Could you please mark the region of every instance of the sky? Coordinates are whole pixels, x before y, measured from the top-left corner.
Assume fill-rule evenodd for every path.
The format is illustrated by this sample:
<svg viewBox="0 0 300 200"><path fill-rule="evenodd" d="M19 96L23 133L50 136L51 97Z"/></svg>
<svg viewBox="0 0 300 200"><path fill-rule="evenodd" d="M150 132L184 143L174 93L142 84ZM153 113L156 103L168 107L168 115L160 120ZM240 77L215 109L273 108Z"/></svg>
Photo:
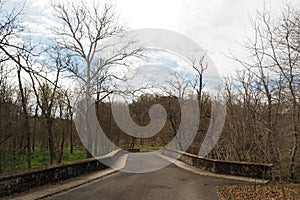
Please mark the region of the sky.
<svg viewBox="0 0 300 200"><path fill-rule="evenodd" d="M235 70L240 69L239 64L229 58L230 53L240 58L246 58L246 52L241 45L246 39L246 37L252 37L250 17L254 18L257 10L262 10L264 6L272 11L273 15L280 15L281 10L287 2L299 6L299 0L208 0L110 0L119 16L120 24L125 26L127 30L135 30L143 28L157 28L170 30L184 35L199 44L205 50L217 69L221 77L233 74ZM49 27L54 24L52 15L50 0L27 0L24 20L33 32L35 37L46 36L51 37L51 30ZM160 65L167 63L170 65L175 63L174 68L178 68L183 63L182 59L166 55ZM16 4L21 0L15 0ZM154 67L155 73L159 74ZM96 0L85 0L91 2Z"/></svg>
<svg viewBox="0 0 300 200"><path fill-rule="evenodd" d="M220 75L225 75L230 74L240 66L228 57L231 51L235 55L241 57L245 56L243 49L240 44L247 39L245 37L251 37L251 30L250 17L255 16L257 10L262 10L264 5L276 15L280 15L281 9L287 1L279 0L215 0L126 0L115 0L120 17L125 25L132 29L145 28L160 28L172 30L188 36L195 41L204 49L208 51L208 54L218 69ZM296 0L289 1L295 5L299 4L300 2Z"/></svg>
<svg viewBox="0 0 300 200"><path fill-rule="evenodd" d="M298 0L213 0L112 0L120 20L129 30L133 30L143 28L159 28L166 29L178 32L187 36L201 45L203 49L207 50L209 55L221 73L231 72L236 64L225 56L232 52L236 54L241 54L241 47L239 43L244 42L246 35L251 36L251 26L249 18L255 16L256 10L262 10L265 4L275 15L280 15L280 10L286 2L290 2L294 5L300 5ZM51 23L51 11L50 0L27 0L29 7L27 12L31 16L30 18L34 23L38 23L35 28L40 33L47 32L46 28L42 25ZM89 1L98 1L96 0L86 0Z"/></svg>

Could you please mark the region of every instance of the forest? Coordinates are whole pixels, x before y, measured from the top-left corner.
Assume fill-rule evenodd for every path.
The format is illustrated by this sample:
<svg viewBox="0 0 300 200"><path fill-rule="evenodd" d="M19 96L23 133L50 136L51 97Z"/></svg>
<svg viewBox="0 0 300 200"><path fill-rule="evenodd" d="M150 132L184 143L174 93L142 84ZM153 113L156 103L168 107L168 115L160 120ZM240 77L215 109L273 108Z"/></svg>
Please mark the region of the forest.
<svg viewBox="0 0 300 200"><path fill-rule="evenodd" d="M55 27L51 27L54 36L40 43L36 42L30 32L30 28L25 25L22 20L25 5L12 8L7 5L7 1L0 1L0 173L12 173L16 171L42 167L48 165L88 158L92 156L85 148L78 135L74 122L76 115L75 108L78 95L82 94L82 90L75 83L89 85L88 91L93 98L97 116L100 124L109 139L120 148L145 148L156 150L164 146L175 136L180 124L181 114L178 98L191 98L188 94L192 94L198 98L200 114L199 131L188 151L197 155L213 115L210 110L215 97L206 88L206 81L207 64L204 58L208 54L200 55L198 60L191 60L190 67L194 72L193 76L184 76L179 73L174 73L174 79L169 83L169 88L159 92L149 92L148 88L143 86L134 91L127 89L119 89L116 83L130 79L121 73L113 73L116 66L128 68L130 58L143 57L146 50L134 40L124 40L123 48L109 57L100 58L96 56L107 48L102 42L123 33L125 29L120 23L111 4L100 5L78 4L74 2L53 3L53 17L56 21ZM286 5L279 16L274 17L271 11L265 8L258 11L256 16L251 16L252 32L250 37L240 42L248 54L246 59L230 55L228 59L233 59L240 68L234 74L223 78L223 89L218 92L219 99L226 105L226 117L220 140L208 156L215 159L274 164L274 179L295 182L300 181L300 54L300 9L291 5ZM154 104L161 104L167 112L166 122L162 130L151 138L135 138L124 133L115 123L111 109L113 94L122 94L133 97L129 107L131 117L139 126L145 126L150 123L149 108Z"/></svg>

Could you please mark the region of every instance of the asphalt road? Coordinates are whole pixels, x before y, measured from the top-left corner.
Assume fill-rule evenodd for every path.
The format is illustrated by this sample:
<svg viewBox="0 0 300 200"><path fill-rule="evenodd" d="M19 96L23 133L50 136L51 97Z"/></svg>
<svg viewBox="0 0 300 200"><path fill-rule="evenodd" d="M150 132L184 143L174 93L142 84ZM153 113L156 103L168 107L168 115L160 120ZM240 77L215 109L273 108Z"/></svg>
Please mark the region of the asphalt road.
<svg viewBox="0 0 300 200"><path fill-rule="evenodd" d="M218 199L217 195L214 188L219 185L230 184L242 184L242 182L208 177L198 175L180 168L172 164L167 167L153 172L133 174L133 173L118 172L93 182L54 196L48 199L55 200L88 200L92 199L109 200L165 200L211 200ZM155 156L155 155L146 156L142 162L140 159L141 154L135 154L133 155L129 155L126 164L125 169L134 166L144 167L148 165L155 165L150 157ZM155 161L166 162L163 158L156 158Z"/></svg>

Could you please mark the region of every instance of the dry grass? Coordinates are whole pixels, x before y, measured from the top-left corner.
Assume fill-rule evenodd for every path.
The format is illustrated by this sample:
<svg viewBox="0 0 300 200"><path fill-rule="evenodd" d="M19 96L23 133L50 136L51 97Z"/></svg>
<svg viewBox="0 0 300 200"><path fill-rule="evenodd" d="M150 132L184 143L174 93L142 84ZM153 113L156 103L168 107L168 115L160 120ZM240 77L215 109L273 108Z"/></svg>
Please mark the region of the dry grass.
<svg viewBox="0 0 300 200"><path fill-rule="evenodd" d="M286 184L285 186L284 184L284 189L282 187L283 186L275 185L262 186L246 185L222 186L218 187L217 190L218 195L220 200L246 200L250 199L261 200L280 200L284 199L283 192L284 191L287 200L300 200L300 184Z"/></svg>

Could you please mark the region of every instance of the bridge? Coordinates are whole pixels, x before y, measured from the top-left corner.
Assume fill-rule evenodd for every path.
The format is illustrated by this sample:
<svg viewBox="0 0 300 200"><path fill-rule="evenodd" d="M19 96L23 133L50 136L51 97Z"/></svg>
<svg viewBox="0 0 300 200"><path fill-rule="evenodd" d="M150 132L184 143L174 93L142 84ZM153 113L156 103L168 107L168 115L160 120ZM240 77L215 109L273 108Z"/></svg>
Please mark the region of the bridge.
<svg viewBox="0 0 300 200"><path fill-rule="evenodd" d="M214 199L218 199L215 187L223 185L240 184L267 183L264 180L258 179L218 174L203 170L180 161L172 163L170 158L157 152L148 154L132 153L123 155L119 158L114 167L115 169L109 168L65 181L63 183L48 185L34 189L27 193L23 193L20 195L12 196L12 199L26 200L37 199L44 199L59 200L70 199L74 200L78 199L105 199L109 200L116 199L132 200L145 199L167 199L178 200L187 199L191 200L195 199L199 200ZM168 166L156 171L145 173L129 173L125 172L134 169L138 171L146 170L149 168L155 168L163 165L168 165Z"/></svg>

